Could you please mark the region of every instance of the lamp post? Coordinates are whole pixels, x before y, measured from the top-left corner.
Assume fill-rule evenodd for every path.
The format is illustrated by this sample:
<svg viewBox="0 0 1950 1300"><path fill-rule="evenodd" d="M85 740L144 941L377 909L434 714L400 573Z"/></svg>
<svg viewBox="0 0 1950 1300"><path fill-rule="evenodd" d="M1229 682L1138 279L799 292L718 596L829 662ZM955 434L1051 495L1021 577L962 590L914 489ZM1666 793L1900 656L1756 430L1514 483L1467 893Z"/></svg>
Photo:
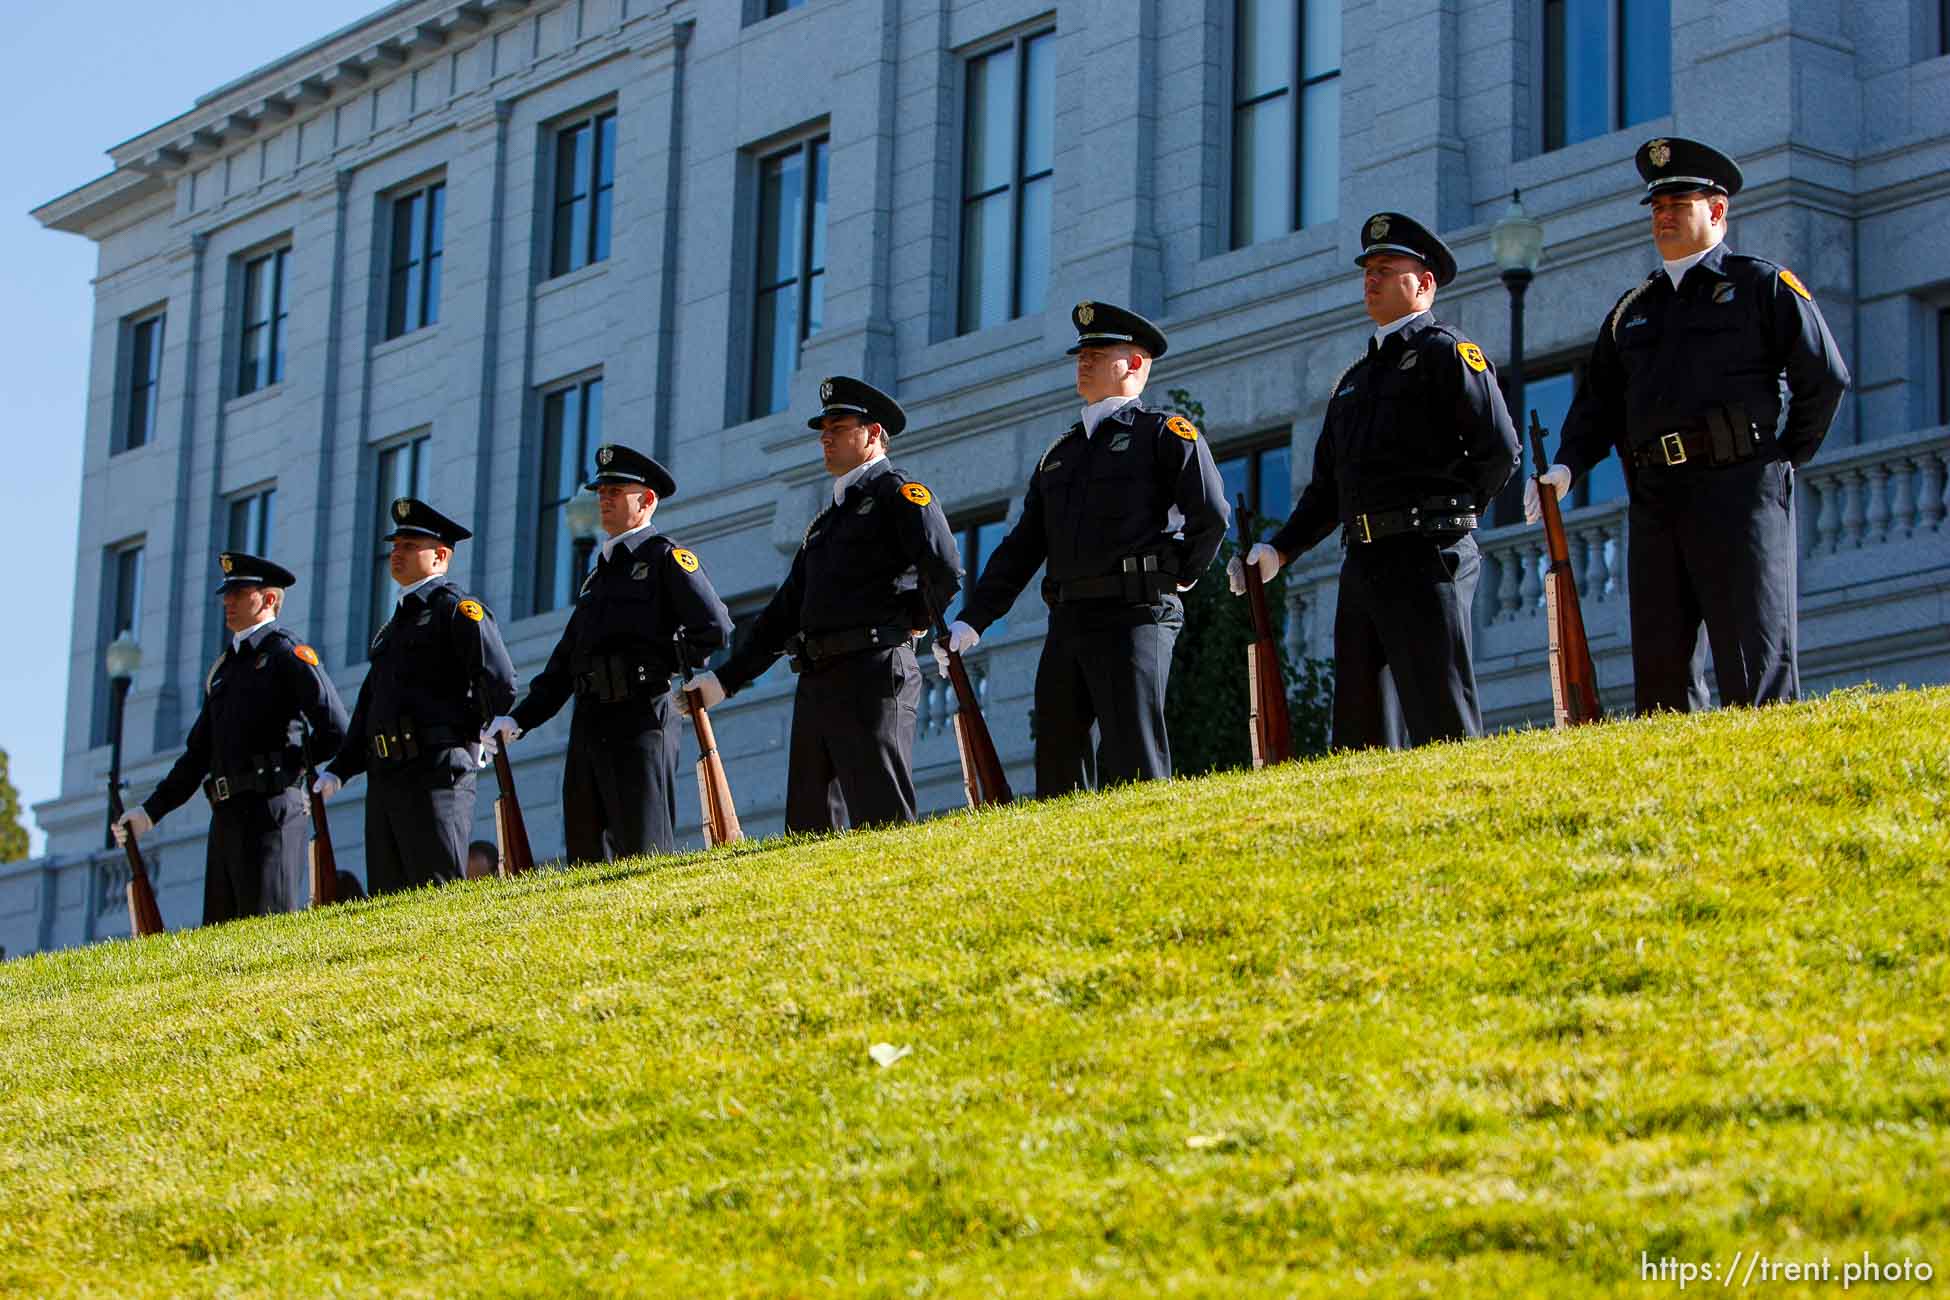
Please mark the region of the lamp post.
<svg viewBox="0 0 1950 1300"><path fill-rule="evenodd" d="M142 650L130 631L124 631L113 640L105 652L111 690L109 727L111 747L108 793L107 824L111 827L120 811L121 770L126 699L141 662ZM106 835L106 847L113 850L116 845L110 828Z"/></svg>
<svg viewBox="0 0 1950 1300"><path fill-rule="evenodd" d="M599 530L599 504L595 493L584 487L578 489L564 507L565 516L575 548L576 567L573 585L579 589L590 568L590 559Z"/></svg>
<svg viewBox="0 0 1950 1300"><path fill-rule="evenodd" d="M1492 250L1510 298L1510 352L1503 374L1506 402L1519 433L1520 446L1528 418L1525 410L1524 343L1524 306L1526 292L1542 259L1543 231L1541 224L1527 214L1521 203L1519 191L1513 190L1510 206L1491 229ZM1515 475L1499 503L1499 523L1510 516L1513 509L1520 509L1522 474Z"/></svg>

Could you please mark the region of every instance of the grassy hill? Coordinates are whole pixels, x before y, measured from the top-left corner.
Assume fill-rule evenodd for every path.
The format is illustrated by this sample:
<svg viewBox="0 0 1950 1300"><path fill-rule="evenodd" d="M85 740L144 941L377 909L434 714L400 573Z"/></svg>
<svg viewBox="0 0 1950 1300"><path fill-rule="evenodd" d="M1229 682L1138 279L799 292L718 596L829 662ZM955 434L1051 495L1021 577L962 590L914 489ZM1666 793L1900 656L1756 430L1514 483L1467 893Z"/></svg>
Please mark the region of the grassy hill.
<svg viewBox="0 0 1950 1300"><path fill-rule="evenodd" d="M1519 735L1401 755L1370 754L937 820L914 828L545 875L0 964L0 1294L662 1294L690 1296L1633 1295L1676 1292L1641 1272L1664 1257L1722 1268L1829 1258L1835 1294L1844 1262L1922 1262L1950 1274L1950 752L1950 691L1845 694L1804 706ZM868 1054L880 1042L912 1050L886 1068Z"/></svg>

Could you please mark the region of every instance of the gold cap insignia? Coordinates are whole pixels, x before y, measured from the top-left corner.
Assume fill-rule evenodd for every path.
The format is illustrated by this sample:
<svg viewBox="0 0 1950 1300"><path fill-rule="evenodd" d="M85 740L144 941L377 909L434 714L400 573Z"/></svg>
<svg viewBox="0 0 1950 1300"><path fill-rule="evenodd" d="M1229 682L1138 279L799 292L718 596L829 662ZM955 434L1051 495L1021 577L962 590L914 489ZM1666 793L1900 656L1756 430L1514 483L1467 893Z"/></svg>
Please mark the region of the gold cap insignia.
<svg viewBox="0 0 1950 1300"><path fill-rule="evenodd" d="M1089 327L1094 320L1095 312L1093 303L1086 301L1078 304L1075 314L1077 324L1082 327Z"/></svg>
<svg viewBox="0 0 1950 1300"><path fill-rule="evenodd" d="M409 499L402 498L394 500L393 513L397 521L403 522L408 519L411 511Z"/></svg>
<svg viewBox="0 0 1950 1300"><path fill-rule="evenodd" d="M1664 139L1656 139L1648 143L1647 150L1647 158L1654 167L1663 168L1670 162L1672 154L1669 143Z"/></svg>
<svg viewBox="0 0 1950 1300"><path fill-rule="evenodd" d="M1390 219L1384 215L1373 218L1368 227L1368 242L1376 242L1386 238L1390 228Z"/></svg>
<svg viewBox="0 0 1950 1300"><path fill-rule="evenodd" d="M833 401L834 389L833 380L829 379L822 383L820 391L820 399L823 404L829 404Z"/></svg>
<svg viewBox="0 0 1950 1300"><path fill-rule="evenodd" d="M613 459L614 453L613 448L606 446L601 446L597 453L597 463L602 466L608 466Z"/></svg>
<svg viewBox="0 0 1950 1300"><path fill-rule="evenodd" d="M220 564L222 571L226 574L232 573L234 565L232 557L229 553L224 553L220 555Z"/></svg>

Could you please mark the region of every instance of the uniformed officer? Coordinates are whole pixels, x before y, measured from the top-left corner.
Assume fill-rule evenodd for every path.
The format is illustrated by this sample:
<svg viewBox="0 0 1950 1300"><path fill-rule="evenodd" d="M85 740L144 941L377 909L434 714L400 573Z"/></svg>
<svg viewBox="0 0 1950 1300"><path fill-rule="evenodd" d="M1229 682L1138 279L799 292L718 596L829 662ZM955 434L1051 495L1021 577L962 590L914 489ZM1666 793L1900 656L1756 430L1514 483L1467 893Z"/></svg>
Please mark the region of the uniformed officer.
<svg viewBox="0 0 1950 1300"><path fill-rule="evenodd" d="M552 718L573 695L575 703L563 776L563 809L567 857L582 862L674 849L679 729L674 725L670 678L681 669L679 637L691 663L701 664L728 641L732 622L695 553L654 530L652 516L659 501L675 495L676 482L659 462L624 445L608 443L596 451L597 472L587 486L597 493L605 540L550 660L519 706L488 724L486 743L505 744Z"/></svg>
<svg viewBox="0 0 1950 1300"><path fill-rule="evenodd" d="M1244 557L1267 578L1339 528L1345 549L1334 628L1336 666L1333 741L1337 749L1400 744L1382 673L1388 668L1409 744L1481 735L1481 719L1472 662L1471 606L1481 560L1470 530L1519 463L1517 435L1491 366L1480 347L1431 314L1436 292L1456 275L1455 257L1438 237L1404 214L1383 211L1363 226L1363 299L1375 327L1366 352L1335 381L1316 448L1313 477L1284 526ZM1234 594L1244 592L1243 568L1236 557L1227 570Z"/></svg>
<svg viewBox="0 0 1950 1300"><path fill-rule="evenodd" d="M959 591L960 569L956 545L944 513L929 488L893 466L886 453L887 442L905 429L906 415L896 401L856 378L834 375L821 384L822 411L807 421L818 432L826 471L833 476L831 504L812 521L785 580L722 669L695 682L707 708L761 676L781 654L790 654L799 677L792 722L786 806L787 831L814 831L915 820L912 752L921 679L911 641Z"/></svg>
<svg viewBox="0 0 1950 1300"><path fill-rule="evenodd" d="M123 815L113 826L118 844L129 834L142 836L201 785L213 808L206 852L203 924L296 909L307 905L306 804L301 786L308 743L315 759L329 758L339 747L348 725L344 706L317 653L277 624L285 590L296 582L292 572L266 558L227 551L218 557L223 576L218 588L228 634L225 647L206 675L204 703L188 735L185 751L146 801Z"/></svg>
<svg viewBox="0 0 1950 1300"><path fill-rule="evenodd" d="M1085 404L1079 421L1049 446L1030 479L1019 522L1001 542L950 632L950 648L959 653L978 643L980 632L1005 615L1039 566L1048 565L1041 591L1052 612L1035 685L1036 777L1038 794L1047 798L1089 785L1165 777L1171 770L1164 706L1173 648L1184 619L1179 592L1190 588L1216 555L1231 513L1210 450L1189 419L1146 409L1139 398L1168 342L1160 329L1134 312L1087 300L1073 308L1077 391ZM1089 739L1093 722L1099 735L1094 754Z"/></svg>
<svg viewBox="0 0 1950 1300"><path fill-rule="evenodd" d="M1792 498L1794 470L1816 455L1851 379L1807 286L1791 271L1765 259L1733 253L1726 244L1729 203L1743 183L1735 161L1699 142L1668 136L1647 141L1635 156L1663 265L1622 297L1603 323L1564 426L1555 463L1544 477L1560 495L1615 448L1625 464L1628 484L1628 577L1636 708L1642 712L1706 707L1699 634L1703 623L1723 703L1754 704L1798 698L1796 536ZM1538 487L1526 486L1526 516L1539 518Z"/></svg>
<svg viewBox="0 0 1950 1300"><path fill-rule="evenodd" d="M370 784L365 806L365 852L368 892L373 895L462 878L474 817L481 719L505 709L515 696L515 672L492 614L447 576L455 545L473 534L419 499L402 497L391 503L390 574L402 591L393 616L372 640L370 662L342 748L314 786L327 799L352 777L368 771Z"/></svg>

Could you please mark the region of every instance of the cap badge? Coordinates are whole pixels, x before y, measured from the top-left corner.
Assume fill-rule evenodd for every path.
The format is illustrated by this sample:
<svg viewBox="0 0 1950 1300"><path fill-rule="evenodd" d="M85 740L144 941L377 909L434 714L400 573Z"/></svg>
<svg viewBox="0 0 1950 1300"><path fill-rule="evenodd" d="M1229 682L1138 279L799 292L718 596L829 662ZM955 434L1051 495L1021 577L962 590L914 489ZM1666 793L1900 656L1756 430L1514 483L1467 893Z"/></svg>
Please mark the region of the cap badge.
<svg viewBox="0 0 1950 1300"><path fill-rule="evenodd" d="M1078 304L1075 314L1077 324L1082 327L1088 327L1094 322L1095 312L1093 303L1086 301Z"/></svg>
<svg viewBox="0 0 1950 1300"><path fill-rule="evenodd" d="M233 572L233 559L229 553L224 553L220 555L220 565L223 572L227 575Z"/></svg>
<svg viewBox="0 0 1950 1300"><path fill-rule="evenodd" d="M1383 215L1374 217L1368 228L1368 238L1370 242L1376 242L1385 238L1389 231L1391 222L1387 216Z"/></svg>
<svg viewBox="0 0 1950 1300"><path fill-rule="evenodd" d="M411 507L408 498L399 498L393 503L393 514L397 521L404 522L410 517Z"/></svg>
<svg viewBox="0 0 1950 1300"><path fill-rule="evenodd" d="M607 466L613 461L614 451L611 446L602 446L597 453L597 463L601 466Z"/></svg>
<svg viewBox="0 0 1950 1300"><path fill-rule="evenodd" d="M1672 153L1668 141L1664 139L1655 139L1647 145L1647 158L1655 168L1663 168L1671 161Z"/></svg>
<svg viewBox="0 0 1950 1300"><path fill-rule="evenodd" d="M820 391L820 399L823 404L829 404L833 401L834 391L833 380L829 379L822 383Z"/></svg>

